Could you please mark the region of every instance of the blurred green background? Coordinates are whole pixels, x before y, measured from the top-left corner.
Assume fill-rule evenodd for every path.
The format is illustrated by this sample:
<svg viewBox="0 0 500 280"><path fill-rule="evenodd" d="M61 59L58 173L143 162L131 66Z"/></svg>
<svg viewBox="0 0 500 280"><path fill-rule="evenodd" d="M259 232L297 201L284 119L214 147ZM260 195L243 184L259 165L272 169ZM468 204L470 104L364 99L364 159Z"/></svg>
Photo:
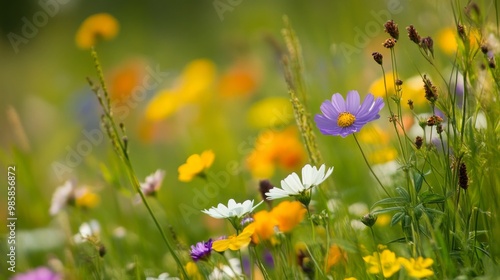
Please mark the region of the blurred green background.
<svg viewBox="0 0 500 280"><path fill-rule="evenodd" d="M11 164L17 165L17 200L18 230L23 231L52 226L57 223L48 214L52 192L67 179L77 179L79 184L93 186L101 197L100 205L86 213L79 221L71 221L74 232L81 221L97 218L106 233L121 225L143 237L145 233L152 236L145 246L154 257L165 249L154 245L160 239L141 207L130 203L130 186L108 142L103 141L73 169L61 178L54 173L53 163L64 161L69 149L74 148L84 137L81 131L98 128L99 109L85 77L97 78L90 53L75 46L75 32L86 17L95 13L106 12L116 17L121 25L116 39L99 43L97 47L105 75L128 60L139 59L152 68L169 74L160 88L147 93L146 100L139 102L125 121L130 142L130 155L138 177L143 178L159 168L166 170L166 177L155 205L185 243L190 244L207 237L210 230L202 220L202 213L193 216L188 223L182 218L180 203L190 204L196 189L203 189L203 182L180 183L177 179L177 168L190 155L212 148L217 156L212 171L226 170L228 164L239 164L239 172L230 178L229 186L206 204L204 209L230 198L260 200L257 191L257 181L253 180L244 166L245 155L239 147L243 143L250 149L260 130L248 125L246 112L253 103L271 96L288 97L279 62L266 38L273 38L282 46L283 15L288 16L302 44L306 79L310 100L308 108L312 115L319 113L319 104L337 91L343 94L354 88L364 95L373 81L381 76L379 65L372 61L371 52L378 51L388 57L389 53L381 44L389 36L384 33L382 23L391 18L400 26L399 58L403 63L400 72L404 77L431 70L430 66L416 67L417 61L412 60L419 51L407 38L404 27L414 24L422 36L435 36L441 28L453 26L453 18L447 1L412 1L408 0L368 1L224 1L84 1L72 0L57 2L49 1L57 11L44 25L38 27L35 35L19 45L16 53L8 34L23 35L24 18L32 22L34 14L44 10L38 1L1 1L0 6L0 113L0 140L2 169ZM205 58L214 62L220 74L240 57L250 57L259 63L261 82L248 98L213 101L211 113L217 116L196 122L186 122L179 118L165 120L161 127L167 135L158 141L140 141L141 119L148 102L157 91L171 86L187 64L194 59ZM316 130L324 160L328 166L335 166L334 180L339 191L347 201L371 203L376 199L371 189L376 185L366 176L360 176L360 172L368 172L351 138L323 137ZM436 47L436 63L438 67L449 64L453 59ZM19 262L20 268L43 264L43 258L28 258ZM101 171L104 165L116 180L116 186L111 186ZM276 184L289 173L278 170L270 180ZM26 250L27 254L44 255L47 251ZM7 207L1 207L0 218L5 221ZM14 109L19 117L19 125L12 118ZM6 191L2 190L1 202L4 206ZM218 13L216 6L229 9ZM0 235L7 231L0 227ZM1 180L6 181L3 170ZM386 113L380 119L386 121Z"/></svg>

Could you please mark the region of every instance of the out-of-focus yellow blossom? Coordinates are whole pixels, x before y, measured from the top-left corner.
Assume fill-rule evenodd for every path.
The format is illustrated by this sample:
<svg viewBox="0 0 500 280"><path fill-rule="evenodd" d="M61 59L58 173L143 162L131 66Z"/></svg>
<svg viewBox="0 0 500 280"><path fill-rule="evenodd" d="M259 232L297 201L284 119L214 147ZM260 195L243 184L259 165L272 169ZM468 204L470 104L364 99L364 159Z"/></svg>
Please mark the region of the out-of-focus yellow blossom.
<svg viewBox="0 0 500 280"><path fill-rule="evenodd" d="M145 111L145 121L159 121L169 117L174 114L183 107L188 104L200 102L205 99L211 88L215 79L216 71L216 67L214 63L207 59L197 59L186 65L182 73L178 79L175 85L167 89L160 90L151 100L148 104Z"/></svg>
<svg viewBox="0 0 500 280"><path fill-rule="evenodd" d="M186 274L188 275L189 279L198 280L202 280L203 278L195 262L188 262L185 267Z"/></svg>
<svg viewBox="0 0 500 280"><path fill-rule="evenodd" d="M247 120L250 125L255 128L269 128L276 127L289 124L294 118L292 107L290 102L288 98L274 97L269 97L254 103L247 113Z"/></svg>
<svg viewBox="0 0 500 280"><path fill-rule="evenodd" d="M347 259L347 253L343 250L338 245L334 244L335 245L330 246L328 253L326 262L327 264L327 272L330 271L331 267L339 263L340 262L345 262Z"/></svg>
<svg viewBox="0 0 500 280"><path fill-rule="evenodd" d="M448 27L439 31L436 37L437 44L443 51L445 53L449 55L453 55L456 53L458 46L458 36L456 28ZM471 48L478 48L480 44L481 36L480 32L475 28L471 29L466 29L466 33L469 39L469 43Z"/></svg>
<svg viewBox="0 0 500 280"><path fill-rule="evenodd" d="M401 265L396 257L395 253L387 249L382 251L382 253L374 252L373 255L363 257L364 261L369 264L368 273L373 274L379 274L381 271L385 278L389 278L401 269Z"/></svg>
<svg viewBox="0 0 500 280"><path fill-rule="evenodd" d="M418 278L419 279L429 277L433 275L434 275L434 272L428 267L431 267L433 263L433 259L429 258L418 257L417 259L412 258L408 259L400 257L398 260L405 269L410 277Z"/></svg>
<svg viewBox="0 0 500 280"><path fill-rule="evenodd" d="M297 131L294 127L290 127L282 131L267 130L260 134L256 141L254 149L247 159L247 164L252 174L256 178L270 178L274 173L276 166L278 166L284 169L288 172L296 169L302 166L306 158L306 155L302 144L299 140Z"/></svg>
<svg viewBox="0 0 500 280"><path fill-rule="evenodd" d="M141 85L144 79L146 66L144 62L138 59L131 61L127 62L114 70L109 74L109 87L110 97L115 101L122 102L127 100L137 86Z"/></svg>
<svg viewBox="0 0 500 280"><path fill-rule="evenodd" d="M390 137L388 133L376 125L370 125L367 129L363 130L359 133L359 137L360 141L364 143L369 144L373 147L373 151L368 154L368 157L371 163L375 164L379 164L388 162L394 160L397 156L397 150L391 146L388 145L390 141Z"/></svg>
<svg viewBox="0 0 500 280"><path fill-rule="evenodd" d="M234 235L230 236L226 239L218 240L214 241L212 245L212 249L218 252L222 252L228 249L235 251L239 249L248 245L252 239L252 235L254 234L255 228L254 223L250 223L252 224L247 225L239 235Z"/></svg>
<svg viewBox="0 0 500 280"><path fill-rule="evenodd" d="M89 49L97 43L99 39L109 40L113 39L117 34L119 30L119 24L115 17L107 13L99 13L90 16L86 18L80 26L76 34L75 40L78 47L82 49Z"/></svg>
<svg viewBox="0 0 500 280"><path fill-rule="evenodd" d="M270 240L273 244L274 240L271 238L275 235L275 229L285 233L292 231L303 219L307 210L304 207L300 202L296 201L291 202L289 201L283 201L269 212L265 209L254 214L255 233L252 237L253 242L257 244L261 240Z"/></svg>
<svg viewBox="0 0 500 280"><path fill-rule="evenodd" d="M179 85L178 89L182 102L189 103L197 102L201 99L203 99L203 95L206 94L215 81L216 73L216 67L214 63L210 60L206 59L198 59L191 62L185 67L179 80Z"/></svg>
<svg viewBox="0 0 500 280"><path fill-rule="evenodd" d="M375 144L379 145L384 144L388 144L390 140L390 138L389 134L377 125L376 124L373 124L369 125L358 133L358 137L359 141L360 141L367 144Z"/></svg>
<svg viewBox="0 0 500 280"><path fill-rule="evenodd" d="M389 225L390 222L392 218L391 217L389 214L381 214L377 216L377 220L375 224L375 226L378 226L383 227Z"/></svg>
<svg viewBox="0 0 500 280"><path fill-rule="evenodd" d="M344 280L358 280L354 277L350 277L348 278L344 278Z"/></svg>
<svg viewBox="0 0 500 280"><path fill-rule="evenodd" d="M451 27L447 27L447 28L442 29L438 32L437 37L437 45L442 49L445 54L449 55L453 55L457 50L458 45L457 43L456 34L456 29L452 29Z"/></svg>
<svg viewBox="0 0 500 280"><path fill-rule="evenodd" d="M420 76L416 76L405 80L401 78L399 78L403 80L402 91L402 105L406 104L409 99L410 99L414 102L414 106L419 106L427 103L423 86L424 85ZM369 90L375 97L386 97L386 93L384 85L384 79L385 78L381 77L376 80L370 85ZM389 72L385 75L387 86L387 91L389 98L395 95L394 86L393 72Z"/></svg>
<svg viewBox="0 0 500 280"><path fill-rule="evenodd" d="M226 72L222 74L218 82L217 88L219 93L222 97L245 97L251 95L256 89L258 87L259 81L258 73L260 72L256 67L255 63L251 61L244 59L240 59L233 64Z"/></svg>
<svg viewBox="0 0 500 280"><path fill-rule="evenodd" d="M183 182L190 182L195 176L202 175L203 172L211 166L214 160L215 156L212 150L207 150L199 154L193 154L187 159L186 163L181 165L178 169L179 175L178 179Z"/></svg>
<svg viewBox="0 0 500 280"><path fill-rule="evenodd" d="M78 207L89 209L90 208L94 208L100 201L100 196L95 193L91 191L90 190L90 189L86 187L82 187L75 190L75 205Z"/></svg>
<svg viewBox="0 0 500 280"><path fill-rule="evenodd" d="M383 148L379 148L369 153L368 156L369 161L374 164L379 164L386 163L393 160L397 158L397 151L394 147L390 146L388 146Z"/></svg>
<svg viewBox="0 0 500 280"><path fill-rule="evenodd" d="M183 104L180 96L177 92L169 90L163 90L155 95L148 105L146 109L145 116L146 120L151 121L158 121L166 118L170 116L176 112Z"/></svg>

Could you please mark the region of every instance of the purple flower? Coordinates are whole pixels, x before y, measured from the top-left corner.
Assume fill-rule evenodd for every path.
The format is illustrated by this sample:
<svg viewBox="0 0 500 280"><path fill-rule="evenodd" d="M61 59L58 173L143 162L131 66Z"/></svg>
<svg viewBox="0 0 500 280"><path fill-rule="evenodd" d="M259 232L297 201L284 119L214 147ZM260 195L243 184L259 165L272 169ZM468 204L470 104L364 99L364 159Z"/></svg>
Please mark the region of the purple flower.
<svg viewBox="0 0 500 280"><path fill-rule="evenodd" d="M39 267L24 273L19 273L14 276L11 280L61 280L62 278L60 275L52 271L46 267Z"/></svg>
<svg viewBox="0 0 500 280"><path fill-rule="evenodd" d="M325 100L320 107L322 114L317 114L315 117L315 121L322 134L335 136L339 135L345 137L352 133L357 132L367 123L380 118L379 112L384 106L383 100L379 96L376 100L372 94L368 94L360 106L360 97L357 91L352 90L348 92L345 102L341 94L337 93L334 94L331 101Z"/></svg>
<svg viewBox="0 0 500 280"><path fill-rule="evenodd" d="M196 261L206 258L210 255L212 248L212 243L213 243L212 239L210 239L205 243L204 241L200 242L199 242L195 245L191 245L191 250L190 254L193 260Z"/></svg>

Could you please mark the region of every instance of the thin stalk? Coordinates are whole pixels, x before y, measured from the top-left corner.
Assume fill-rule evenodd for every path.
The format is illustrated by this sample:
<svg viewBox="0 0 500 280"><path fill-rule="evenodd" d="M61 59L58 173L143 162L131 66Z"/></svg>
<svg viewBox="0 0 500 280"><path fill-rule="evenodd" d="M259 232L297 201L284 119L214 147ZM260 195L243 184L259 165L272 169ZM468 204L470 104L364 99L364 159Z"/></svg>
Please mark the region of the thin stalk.
<svg viewBox="0 0 500 280"><path fill-rule="evenodd" d="M104 80L104 76L96 51L92 48L91 52L95 65L100 82L100 86L104 94L104 101L99 94L97 88L93 88L103 109L104 113L103 120L107 120L108 135L115 146L114 148L118 155L123 161L126 167L129 179L134 189L139 195L141 199L159 232L169 251L172 255L183 275L188 280L188 276L183 266L172 245L166 236L162 228L143 193L140 188L140 184L136 176L129 157L126 138L121 141L118 138L120 134L117 127L111 111L111 105L108 92Z"/></svg>
<svg viewBox="0 0 500 280"><path fill-rule="evenodd" d="M369 169L372 174L375 178L378 183L387 195L388 197L392 197L391 196L382 183L378 177L373 170L371 166L368 161L366 156L362 149L360 144L357 139L355 134L353 132L353 136L357 145L358 145L359 150L360 150L365 162Z"/></svg>

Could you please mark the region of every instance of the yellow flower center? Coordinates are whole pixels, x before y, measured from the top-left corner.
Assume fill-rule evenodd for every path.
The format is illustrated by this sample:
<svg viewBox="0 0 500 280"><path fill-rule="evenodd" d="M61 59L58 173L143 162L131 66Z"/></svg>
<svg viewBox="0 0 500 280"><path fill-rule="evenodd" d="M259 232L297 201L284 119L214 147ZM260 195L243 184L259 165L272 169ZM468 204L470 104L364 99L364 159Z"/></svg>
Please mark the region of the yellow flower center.
<svg viewBox="0 0 500 280"><path fill-rule="evenodd" d="M337 121L338 126L344 128L344 127L348 127L352 125L355 122L356 118L355 116L348 112L343 112L339 114Z"/></svg>

